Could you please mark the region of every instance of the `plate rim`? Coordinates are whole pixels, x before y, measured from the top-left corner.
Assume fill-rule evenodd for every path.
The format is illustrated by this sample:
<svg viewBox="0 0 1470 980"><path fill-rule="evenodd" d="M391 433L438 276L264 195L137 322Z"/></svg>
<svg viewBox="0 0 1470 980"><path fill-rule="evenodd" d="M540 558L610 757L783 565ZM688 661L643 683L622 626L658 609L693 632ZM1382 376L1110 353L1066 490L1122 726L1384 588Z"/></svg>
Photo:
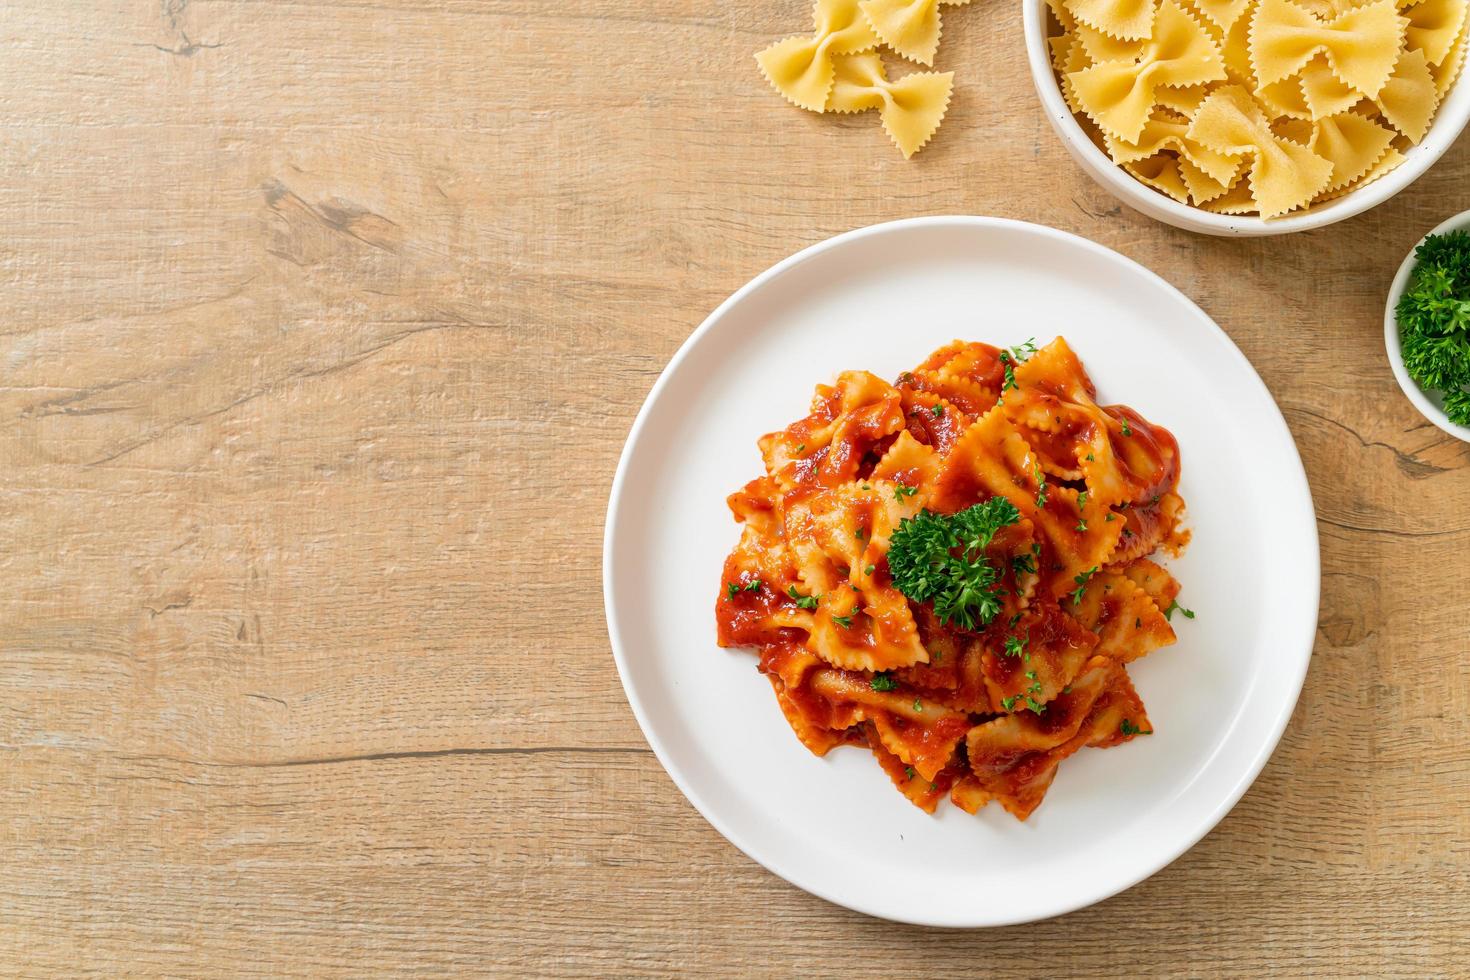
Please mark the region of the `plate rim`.
<svg viewBox="0 0 1470 980"><path fill-rule="evenodd" d="M604 521L602 564L603 603L608 636L619 681L642 734L663 769L688 802L723 838L747 857L791 885L831 903L879 919L924 926L955 929L999 927L1055 918L1104 901L1153 876L1183 855L1219 825L1252 786L1275 751L1296 708L1314 652L1321 593L1321 558L1315 506L1301 453L1278 404L1258 372L1223 328L1189 297L1158 274L1120 252L1074 233L1027 221L984 215L935 215L892 220L852 229L802 248L759 273L721 302L679 346L647 393L625 439L611 486ZM1247 372L1271 408L1266 416L1291 449L1295 467L1280 476L1299 486L1305 509L1303 527L1309 540L1310 616L1304 618L1306 634L1286 649L1306 648L1289 680L1290 696L1282 700L1267 737L1260 742L1247 768L1198 826L1183 835L1182 843L1139 865L1139 869L1097 888L1070 896L1053 911L1039 915L962 916L943 921L923 916L909 916L848 898L760 857L752 843L733 829L702 800L670 760L629 680L630 672L621 640L612 567L618 541L617 520L632 455L664 391L683 362L734 306L781 275L821 254L862 239L918 229L956 227L1005 230L1036 235L1088 250L1129 267L1197 312Z"/></svg>

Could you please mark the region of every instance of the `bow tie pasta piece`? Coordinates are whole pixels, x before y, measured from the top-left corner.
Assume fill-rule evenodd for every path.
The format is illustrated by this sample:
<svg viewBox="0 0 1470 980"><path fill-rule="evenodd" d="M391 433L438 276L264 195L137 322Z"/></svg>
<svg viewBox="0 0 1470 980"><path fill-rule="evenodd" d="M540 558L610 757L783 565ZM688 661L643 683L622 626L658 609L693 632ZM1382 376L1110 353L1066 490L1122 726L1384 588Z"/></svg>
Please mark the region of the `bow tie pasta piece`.
<svg viewBox="0 0 1470 980"><path fill-rule="evenodd" d="M1155 98L1158 107L1170 110L1190 119L1208 93L1210 87L1207 83L1188 86L1176 86L1162 87L1155 90Z"/></svg>
<svg viewBox="0 0 1470 980"><path fill-rule="evenodd" d="M1290 0L1261 0L1252 17L1249 43L1252 66L1258 82L1266 86L1300 71L1316 55L1323 52L1337 77L1370 98L1376 95L1393 70L1408 21L1399 16L1394 0L1381 0L1349 10L1325 23Z"/></svg>
<svg viewBox="0 0 1470 980"><path fill-rule="evenodd" d="M1239 171L1231 175L1229 180L1222 182L1217 180L1182 157L1178 162L1180 174L1188 189L1193 203L1198 205L1217 199L1227 193L1239 177Z"/></svg>
<svg viewBox="0 0 1470 980"><path fill-rule="evenodd" d="M1241 176L1224 194L1214 199L1198 204L1202 209L1213 213L1231 215L1245 215L1255 213L1259 208L1247 176Z"/></svg>
<svg viewBox="0 0 1470 980"><path fill-rule="evenodd" d="M1202 204L1219 198L1229 191L1235 178L1233 174L1229 182L1218 181L1182 157L1165 152L1124 165L1125 169L1143 183L1159 190L1182 203Z"/></svg>
<svg viewBox="0 0 1470 980"><path fill-rule="evenodd" d="M1251 4L1242 13L1225 33L1221 46L1222 58L1229 80L1253 90L1258 87L1250 54L1250 25L1255 13L1255 0L1251 0Z"/></svg>
<svg viewBox="0 0 1470 980"><path fill-rule="evenodd" d="M942 26L940 3L965 4L970 0L861 0L860 8L877 36L897 54L924 65L932 65L941 38Z"/></svg>
<svg viewBox="0 0 1470 980"><path fill-rule="evenodd" d="M1314 121L1346 111L1362 99L1361 93L1341 80L1332 70L1324 57L1318 55L1300 73L1301 90L1310 113L1310 119Z"/></svg>
<svg viewBox="0 0 1470 980"><path fill-rule="evenodd" d="M911 73L893 81L886 78L882 62L877 53L865 53L838 59L828 109L838 112L857 112L878 108L884 129L907 159L924 145L938 128L947 110L953 83L953 72L925 72Z"/></svg>
<svg viewBox="0 0 1470 980"><path fill-rule="evenodd" d="M1204 27L1173 0L1163 0L1155 17L1154 32L1136 61L1124 60L1100 63L1069 75L1077 97L1086 112L1105 132L1129 141L1138 139L1156 102L1155 89L1160 86L1186 86L1225 79L1225 73L1219 49Z"/></svg>
<svg viewBox="0 0 1470 980"><path fill-rule="evenodd" d="M1438 65L1443 62L1461 34L1466 20L1467 0L1422 0L1402 12L1408 19L1406 34L1407 47L1411 50L1422 50L1430 64Z"/></svg>
<svg viewBox="0 0 1470 980"><path fill-rule="evenodd" d="M858 0L818 0L814 13L815 29L813 35L788 37L757 53L755 57L763 74L780 93L795 105L816 112L823 112L833 85L834 73L833 56L866 51L876 46L879 40L858 7Z"/></svg>
<svg viewBox="0 0 1470 980"><path fill-rule="evenodd" d="M1147 42L1146 40L1128 40L1115 38L1085 24L1079 23L1074 33L1092 64L1109 61L1127 60L1131 61L1136 59L1142 54Z"/></svg>
<svg viewBox="0 0 1470 980"><path fill-rule="evenodd" d="M1333 163L1290 140L1281 139L1271 130L1270 121L1248 92L1237 86L1224 86L1210 95L1195 116L1188 133L1191 139L1220 153L1249 155L1253 157L1248 170L1250 187L1263 218L1279 215L1306 204L1328 187L1333 173Z"/></svg>
<svg viewBox="0 0 1470 980"><path fill-rule="evenodd" d="M1162 192L1181 203L1189 203L1189 187L1181 172L1180 161L1173 153L1164 152L1125 164L1123 168L1141 182Z"/></svg>
<svg viewBox="0 0 1470 980"><path fill-rule="evenodd" d="M1311 120L1284 116L1272 121L1272 130L1279 137L1290 140L1305 146L1311 142L1314 132L1314 127Z"/></svg>
<svg viewBox="0 0 1470 980"><path fill-rule="evenodd" d="M1119 39L1130 40L1142 40L1157 32L1154 21L1156 15L1155 0L1062 0L1067 10L1081 23Z"/></svg>
<svg viewBox="0 0 1470 980"><path fill-rule="evenodd" d="M1456 40L1442 63L1434 67L1433 73L1439 98L1443 99L1460 72L1464 54L1465 36L1463 32Z"/></svg>
<svg viewBox="0 0 1470 980"><path fill-rule="evenodd" d="M1232 27L1250 8L1253 0L1193 0L1193 6L1209 21L1222 32L1229 31Z"/></svg>
<svg viewBox="0 0 1470 980"><path fill-rule="evenodd" d="M1370 183L1397 167L1407 158L1395 147L1390 147L1381 159L1365 174L1361 178L1335 190L1325 192L1314 199L1313 204L1325 203L1339 198L1350 192Z"/></svg>
<svg viewBox="0 0 1470 980"><path fill-rule="evenodd" d="M1193 164L1195 169L1204 173L1216 184L1220 184L1222 194L1240 168L1243 159L1240 155L1219 153L1190 138L1188 134L1189 120L1170 117L1156 110L1147 122L1138 140L1131 142L1108 137L1107 149L1117 163L1130 163L1151 156L1163 150L1173 150L1183 159Z"/></svg>
<svg viewBox="0 0 1470 980"><path fill-rule="evenodd" d="M1401 55L1394 72L1379 94L1376 103L1385 120L1393 126L1413 143L1418 143L1426 132L1441 99L1424 50L1406 50Z"/></svg>
<svg viewBox="0 0 1470 980"><path fill-rule="evenodd" d="M1075 18L1065 6L1064 0L1046 0L1046 4L1052 16L1065 33L1070 33L1075 29L1077 22Z"/></svg>
<svg viewBox="0 0 1470 980"><path fill-rule="evenodd" d="M1355 112L1344 112L1315 122L1310 149L1332 163L1332 175L1325 189L1329 192L1352 182L1370 170L1375 163L1387 153L1394 138L1394 132Z"/></svg>

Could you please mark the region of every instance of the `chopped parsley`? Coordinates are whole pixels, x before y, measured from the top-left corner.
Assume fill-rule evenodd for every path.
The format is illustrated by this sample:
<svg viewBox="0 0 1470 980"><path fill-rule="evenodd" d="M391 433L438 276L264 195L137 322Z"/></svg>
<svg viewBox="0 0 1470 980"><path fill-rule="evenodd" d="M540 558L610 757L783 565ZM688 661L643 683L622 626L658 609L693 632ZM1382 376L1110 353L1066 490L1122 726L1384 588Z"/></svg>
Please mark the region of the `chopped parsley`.
<svg viewBox="0 0 1470 980"><path fill-rule="evenodd" d="M916 697L913 702L913 709L917 712L923 712L923 707L920 698Z"/></svg>
<svg viewBox="0 0 1470 980"><path fill-rule="evenodd" d="M870 564L865 567L863 571L865 576L872 576L875 571L875 565Z"/></svg>
<svg viewBox="0 0 1470 980"><path fill-rule="evenodd" d="M1032 696L1028 695L1025 698L1027 707L1036 714L1039 715L1045 712L1046 708L1046 704L1036 701Z"/></svg>
<svg viewBox="0 0 1470 980"><path fill-rule="evenodd" d="M873 676L870 681L870 687L875 691L884 692L893 690L896 686L895 680L886 674L878 673Z"/></svg>
<svg viewBox="0 0 1470 980"><path fill-rule="evenodd" d="M944 410L942 404L936 404L931 407L931 414L936 418L943 416Z"/></svg>
<svg viewBox="0 0 1470 980"><path fill-rule="evenodd" d="M844 616L831 616L832 620L840 626L845 629L851 628L853 617L856 610Z"/></svg>
<svg viewBox="0 0 1470 980"><path fill-rule="evenodd" d="M1075 528L1075 531L1079 532L1085 532L1087 529L1086 519L1079 519L1078 523Z"/></svg>
<svg viewBox="0 0 1470 980"><path fill-rule="evenodd" d="M916 774L914 768L911 766L906 766L904 770L906 775L907 779L912 780Z"/></svg>
<svg viewBox="0 0 1470 980"><path fill-rule="evenodd" d="M905 497L910 497L917 493L918 489L916 486L910 486L900 482L896 484L894 495L895 500L901 500Z"/></svg>
<svg viewBox="0 0 1470 980"><path fill-rule="evenodd" d="M1035 574L1037 570L1034 558L1031 554L1014 555L1010 560L1011 568L1018 574L1022 573Z"/></svg>
<svg viewBox="0 0 1470 980"><path fill-rule="evenodd" d="M854 533L854 537L859 540L863 538L867 533L865 528L859 526Z"/></svg>
<svg viewBox="0 0 1470 980"><path fill-rule="evenodd" d="M984 554L996 531L1019 521L1019 512L1005 497L996 497L949 516L926 510L903 520L891 536L888 563L894 586L914 602L932 602L935 613L944 623L974 629L989 622L1000 610L1003 591L998 582L999 571Z"/></svg>
<svg viewBox="0 0 1470 980"><path fill-rule="evenodd" d="M1045 474L1039 466L1035 470L1034 476L1037 483L1036 508L1040 509L1045 505L1047 498L1047 483Z"/></svg>
<svg viewBox="0 0 1470 980"><path fill-rule="evenodd" d="M1115 515L1110 512L1105 516L1105 522L1113 522L1115 519Z"/></svg>
<svg viewBox="0 0 1470 980"><path fill-rule="evenodd" d="M1010 696L1001 699L1002 708L1007 712L1011 711L1015 702L1018 700L1018 696Z"/></svg>
<svg viewBox="0 0 1470 980"><path fill-rule="evenodd" d="M1470 425L1470 233L1460 230L1427 237L1415 250L1416 265L1396 308L1402 359L1409 376L1423 389L1440 391L1446 417L1460 425Z"/></svg>
<svg viewBox="0 0 1470 980"><path fill-rule="evenodd" d="M737 583L727 583L726 601L731 601L741 592L757 592L761 590L763 584L761 578L755 578L742 587Z"/></svg>
<svg viewBox="0 0 1470 980"><path fill-rule="evenodd" d="M814 610L817 608L820 596L804 595L798 592L795 586L793 585L788 587L787 593L796 603L799 608L810 610Z"/></svg>
<svg viewBox="0 0 1470 980"><path fill-rule="evenodd" d="M802 454L805 450L806 446L803 442L802 444L798 444L795 450L796 454Z"/></svg>
<svg viewBox="0 0 1470 980"><path fill-rule="evenodd" d="M1002 392L1013 389L1018 390L1018 385L1015 380L1013 360L1009 353L1003 351L999 356L999 361L1003 365L1004 377Z"/></svg>
<svg viewBox="0 0 1470 980"><path fill-rule="evenodd" d="M1025 651L1028 642L1015 635L1011 635L1006 637L1004 645L1004 655L1011 657L1020 657Z"/></svg>
<svg viewBox="0 0 1470 980"><path fill-rule="evenodd" d="M1119 731L1123 736L1146 735L1154 734L1152 730L1143 730L1129 719L1125 718L1121 722Z"/></svg>
<svg viewBox="0 0 1470 980"><path fill-rule="evenodd" d="M1074 576L1074 582L1078 586L1072 593L1073 606L1079 605L1082 596L1085 591L1087 583L1098 570L1100 566L1093 566L1093 567Z"/></svg>
<svg viewBox="0 0 1470 980"><path fill-rule="evenodd" d="M1126 417L1122 417L1121 422L1122 434L1126 437L1131 437L1132 433Z"/></svg>
<svg viewBox="0 0 1470 980"><path fill-rule="evenodd" d="M1183 614L1186 618L1191 620L1195 618L1195 612L1186 608L1181 606L1175 598L1164 612L1166 620L1171 621L1172 615L1176 610Z"/></svg>
<svg viewBox="0 0 1470 980"><path fill-rule="evenodd" d="M1086 461L1096 461L1093 453L1089 452L1086 457Z"/></svg>

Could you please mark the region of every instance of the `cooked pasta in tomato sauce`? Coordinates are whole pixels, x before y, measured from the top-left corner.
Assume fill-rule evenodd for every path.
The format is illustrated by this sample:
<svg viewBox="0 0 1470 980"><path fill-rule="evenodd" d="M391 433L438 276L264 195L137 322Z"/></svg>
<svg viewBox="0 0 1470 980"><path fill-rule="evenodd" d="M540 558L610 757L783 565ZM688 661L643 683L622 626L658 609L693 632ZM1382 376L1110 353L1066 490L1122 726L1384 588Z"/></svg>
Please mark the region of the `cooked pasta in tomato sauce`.
<svg viewBox="0 0 1470 980"><path fill-rule="evenodd" d="M955 341L891 383L855 370L817 388L809 415L758 440L766 471L727 499L742 534L725 563L715 612L720 646L754 648L781 710L801 744L820 757L840 744L867 747L904 797L931 814L944 797L972 814L992 800L1021 820L1039 805L1063 760L1084 747L1108 748L1154 731L1125 665L1176 640L1169 618L1181 586L1152 556L1179 553L1186 544L1178 446L1172 434L1123 405L1098 405L1094 384L1064 339L1040 349Z"/></svg>

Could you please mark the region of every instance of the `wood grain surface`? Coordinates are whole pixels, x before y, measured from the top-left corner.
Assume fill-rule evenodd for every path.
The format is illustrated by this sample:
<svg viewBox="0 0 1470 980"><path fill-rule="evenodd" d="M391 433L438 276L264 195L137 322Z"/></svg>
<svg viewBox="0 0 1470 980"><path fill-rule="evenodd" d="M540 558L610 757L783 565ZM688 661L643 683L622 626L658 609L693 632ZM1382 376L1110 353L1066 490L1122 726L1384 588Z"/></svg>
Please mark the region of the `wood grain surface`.
<svg viewBox="0 0 1470 980"><path fill-rule="evenodd" d="M795 111L766 87L751 52L810 23L807 1L604 0L6 0L0 17L0 745L0 975L478 974L1467 976L1470 934L1470 449L1426 424L1397 390L1382 350L1381 317L1390 276L1418 235L1470 203L1470 140L1461 140L1424 179L1374 212L1318 232L1244 242L1197 238L1122 209L1071 162L1043 119L1030 85L1015 0L947 8L939 66L958 72L950 116L929 149L905 163L869 114L835 119ZM1302 449L1318 509L1324 574L1320 628L1305 691L1279 751L1237 809L1196 848L1150 880L1101 905L1044 923L992 931L941 932L872 921L796 890L735 851L685 801L648 750L623 696L608 648L599 582L602 519L613 469L635 411L670 355L717 302L777 259L832 234L888 218L937 213L995 214L1050 224L1114 247L1174 282L1222 325L1266 379Z"/></svg>

